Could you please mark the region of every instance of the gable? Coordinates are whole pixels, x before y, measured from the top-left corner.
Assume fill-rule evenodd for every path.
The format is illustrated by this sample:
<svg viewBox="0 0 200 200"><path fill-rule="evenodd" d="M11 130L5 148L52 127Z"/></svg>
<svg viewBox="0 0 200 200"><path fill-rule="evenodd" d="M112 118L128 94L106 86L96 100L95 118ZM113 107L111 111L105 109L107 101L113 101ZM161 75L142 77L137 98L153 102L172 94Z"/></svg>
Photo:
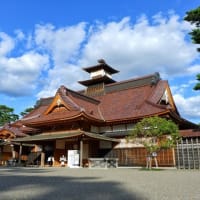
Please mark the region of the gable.
<svg viewBox="0 0 200 200"><path fill-rule="evenodd" d="M57 93L50 105L49 105L47 109L44 113L46 115L53 112L58 112L62 110L69 111L71 110L70 106L65 102L61 96L62 95L60 95Z"/></svg>
<svg viewBox="0 0 200 200"><path fill-rule="evenodd" d="M164 93L161 98L159 103L162 104L166 105L169 104L169 95L167 90L165 90Z"/></svg>
<svg viewBox="0 0 200 200"><path fill-rule="evenodd" d="M161 97L159 101L159 104L164 105L170 105L171 106L173 110L177 110L176 109L175 103L172 96L171 91L169 87L170 86L167 86L164 91L162 96Z"/></svg>

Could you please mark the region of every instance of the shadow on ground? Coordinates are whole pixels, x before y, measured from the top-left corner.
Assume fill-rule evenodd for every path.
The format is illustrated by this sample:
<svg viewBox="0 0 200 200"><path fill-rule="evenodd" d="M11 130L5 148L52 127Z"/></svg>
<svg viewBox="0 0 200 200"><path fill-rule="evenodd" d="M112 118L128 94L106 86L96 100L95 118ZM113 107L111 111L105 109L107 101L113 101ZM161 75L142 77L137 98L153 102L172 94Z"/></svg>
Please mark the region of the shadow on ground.
<svg viewBox="0 0 200 200"><path fill-rule="evenodd" d="M109 181L104 180L99 177L92 176L82 177L73 176L69 175L61 176L60 174L56 175L55 174L51 175L51 169L43 169L35 168L37 169L15 168L5 169L0 172L0 200L16 200L20 199L35 200L62 200L60 199L67 200L142 200L146 199L136 192L132 191L127 191L119 182Z"/></svg>

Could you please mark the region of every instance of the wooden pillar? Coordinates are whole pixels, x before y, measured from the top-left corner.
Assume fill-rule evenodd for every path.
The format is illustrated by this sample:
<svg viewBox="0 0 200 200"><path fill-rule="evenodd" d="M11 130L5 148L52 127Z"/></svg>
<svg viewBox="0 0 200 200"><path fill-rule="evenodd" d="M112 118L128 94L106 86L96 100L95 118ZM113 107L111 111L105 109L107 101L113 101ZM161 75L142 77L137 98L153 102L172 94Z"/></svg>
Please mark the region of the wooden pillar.
<svg viewBox="0 0 200 200"><path fill-rule="evenodd" d="M194 151L193 138L190 138L191 143L192 147L192 156L193 160L192 158L193 162L193 169L196 169L196 165L195 160L196 160Z"/></svg>
<svg viewBox="0 0 200 200"><path fill-rule="evenodd" d="M172 152L173 160L173 166L176 167L176 163L175 152L175 148L172 148Z"/></svg>
<svg viewBox="0 0 200 200"><path fill-rule="evenodd" d="M84 166L83 165L83 141L81 137L80 144L80 167Z"/></svg>
<svg viewBox="0 0 200 200"><path fill-rule="evenodd" d="M15 158L15 154L14 145L13 144L9 145L11 146L12 156L13 161Z"/></svg>
<svg viewBox="0 0 200 200"><path fill-rule="evenodd" d="M178 141L176 145L177 151L177 156L178 166L177 164L178 168L179 170L180 168L180 154L179 149L180 149Z"/></svg>
<svg viewBox="0 0 200 200"><path fill-rule="evenodd" d="M19 154L18 163L21 164L21 160L22 150L22 144L20 142L19 150Z"/></svg>
<svg viewBox="0 0 200 200"><path fill-rule="evenodd" d="M3 152L3 148L4 147L0 146L0 165L4 164L3 163L2 158Z"/></svg>
<svg viewBox="0 0 200 200"><path fill-rule="evenodd" d="M184 170L186 168L185 163L185 159L184 148L183 139L181 137L181 149L182 157L182 161L183 165L182 163Z"/></svg>
<svg viewBox="0 0 200 200"><path fill-rule="evenodd" d="M187 149L186 147L187 151L187 158L188 168L191 169L191 167L190 163L191 165L190 161L189 148L188 142L188 138L186 138L186 143Z"/></svg>
<svg viewBox="0 0 200 200"><path fill-rule="evenodd" d="M45 157L44 146L42 146L41 159L41 167L44 167L45 165Z"/></svg>
<svg viewBox="0 0 200 200"><path fill-rule="evenodd" d="M198 156L198 167L200 170L200 139L196 138L197 154Z"/></svg>

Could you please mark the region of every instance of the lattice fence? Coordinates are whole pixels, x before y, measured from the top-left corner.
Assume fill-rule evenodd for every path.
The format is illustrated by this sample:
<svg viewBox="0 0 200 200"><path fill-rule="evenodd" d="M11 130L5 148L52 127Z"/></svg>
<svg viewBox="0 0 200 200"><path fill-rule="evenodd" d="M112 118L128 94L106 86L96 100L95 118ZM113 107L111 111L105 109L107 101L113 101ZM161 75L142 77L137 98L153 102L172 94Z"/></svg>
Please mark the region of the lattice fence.
<svg viewBox="0 0 200 200"><path fill-rule="evenodd" d="M200 169L200 138L182 138L180 142L177 144L176 151L176 164L178 169Z"/></svg>

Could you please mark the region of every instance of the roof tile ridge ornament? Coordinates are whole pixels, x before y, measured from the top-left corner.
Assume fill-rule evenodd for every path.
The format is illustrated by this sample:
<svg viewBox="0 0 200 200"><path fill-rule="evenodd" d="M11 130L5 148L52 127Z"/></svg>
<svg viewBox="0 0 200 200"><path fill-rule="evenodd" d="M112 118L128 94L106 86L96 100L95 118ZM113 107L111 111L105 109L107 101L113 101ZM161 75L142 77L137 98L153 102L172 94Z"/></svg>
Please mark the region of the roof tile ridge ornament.
<svg viewBox="0 0 200 200"><path fill-rule="evenodd" d="M102 58L100 59L99 59L96 61L100 64L107 64L106 61Z"/></svg>
<svg viewBox="0 0 200 200"><path fill-rule="evenodd" d="M155 72L153 75L151 82L151 84L152 86L157 84L161 79L159 72Z"/></svg>
<svg viewBox="0 0 200 200"><path fill-rule="evenodd" d="M85 108L81 107L80 106L80 111L86 113L86 112Z"/></svg>

